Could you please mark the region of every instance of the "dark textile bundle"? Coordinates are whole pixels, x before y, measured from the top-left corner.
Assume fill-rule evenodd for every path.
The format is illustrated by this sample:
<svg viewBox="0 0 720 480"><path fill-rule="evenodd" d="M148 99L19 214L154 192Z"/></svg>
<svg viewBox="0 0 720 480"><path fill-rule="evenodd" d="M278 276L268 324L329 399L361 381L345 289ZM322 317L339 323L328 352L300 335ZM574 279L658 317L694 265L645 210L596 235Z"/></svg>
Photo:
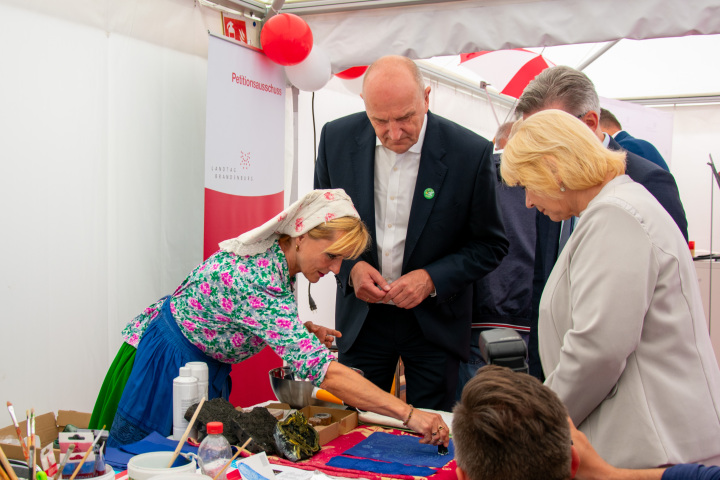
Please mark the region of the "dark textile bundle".
<svg viewBox="0 0 720 480"><path fill-rule="evenodd" d="M274 435L276 446L285 457L294 462L312 457L314 453L318 452L320 449L318 432L313 427L309 425L305 416L300 411L294 411L282 421L276 424Z"/></svg>
<svg viewBox="0 0 720 480"><path fill-rule="evenodd" d="M263 451L270 455L279 454L273 435L277 419L263 407L256 407L250 412L244 412L237 410L227 401L221 398L217 398L205 402L196 421L196 427L198 431L198 440L202 440L207 435L206 430L207 423L215 421L223 422L223 434L231 445L241 446L248 438L252 436L252 441L246 448L249 452L256 453ZM197 403L186 410L185 417L189 422L197 407Z"/></svg>

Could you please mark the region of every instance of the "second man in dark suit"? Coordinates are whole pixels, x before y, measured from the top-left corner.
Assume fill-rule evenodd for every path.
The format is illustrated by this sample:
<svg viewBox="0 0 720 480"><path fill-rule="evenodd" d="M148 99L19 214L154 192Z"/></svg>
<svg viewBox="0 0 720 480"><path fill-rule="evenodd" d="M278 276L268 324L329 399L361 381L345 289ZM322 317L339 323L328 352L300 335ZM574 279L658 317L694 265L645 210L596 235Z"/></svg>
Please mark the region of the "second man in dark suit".
<svg viewBox="0 0 720 480"><path fill-rule="evenodd" d="M403 358L408 402L418 407L450 410L454 402L459 360L467 360L469 351L473 282L496 268L508 250L495 192L495 170L491 157L493 144L474 133L428 111L430 87L426 87L418 67L408 58L392 56L379 59L366 72L363 89L366 111L327 123L322 130L315 173L315 188L345 188L372 235L374 245L355 262L344 262L337 279L336 328L344 334L338 341L341 363L362 369L367 378L385 390L390 389L399 356Z"/></svg>

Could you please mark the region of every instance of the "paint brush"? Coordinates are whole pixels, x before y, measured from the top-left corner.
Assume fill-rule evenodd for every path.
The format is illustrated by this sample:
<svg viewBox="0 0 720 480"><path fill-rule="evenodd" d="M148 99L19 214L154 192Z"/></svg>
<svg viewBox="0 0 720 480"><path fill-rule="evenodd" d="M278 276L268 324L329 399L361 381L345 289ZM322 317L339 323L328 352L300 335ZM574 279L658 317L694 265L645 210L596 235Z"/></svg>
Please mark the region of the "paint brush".
<svg viewBox="0 0 720 480"><path fill-rule="evenodd" d="M189 434L200 411L205 401L205 397L203 397L196 408L194 413L186 429L170 459L169 463L168 463L166 468L171 468L176 459L180 452Z"/></svg>
<svg viewBox="0 0 720 480"><path fill-rule="evenodd" d="M75 444L70 444L59 466L59 468L55 475L54 474L53 480L57 480L62 474L62 472L69 458L74 450L75 446Z"/></svg>
<svg viewBox="0 0 720 480"><path fill-rule="evenodd" d="M83 465L91 452L93 451L96 444L100 438L103 430L105 429L106 425L103 425L102 429L99 431L91 445L75 469L69 480L74 480Z"/></svg>
<svg viewBox="0 0 720 480"><path fill-rule="evenodd" d="M7 401L7 407L13 422L23 453L26 460L29 458L28 450L23 438L18 421L17 420L12 403L9 401Z"/></svg>
<svg viewBox="0 0 720 480"><path fill-rule="evenodd" d="M28 471L28 480L33 480L35 472L35 450L33 430L33 414L30 413L30 411L26 410L26 420L29 456L27 459Z"/></svg>
<svg viewBox="0 0 720 480"><path fill-rule="evenodd" d="M1 469L0 467L0 478L3 480L10 480L10 478L7 474L5 470L5 469L4 465Z"/></svg>
<svg viewBox="0 0 720 480"><path fill-rule="evenodd" d="M12 480L19 480L8 460L1 447L0 448L0 462L3 466L8 477Z"/></svg>
<svg viewBox="0 0 720 480"><path fill-rule="evenodd" d="M31 471L32 471L32 475L31 479L35 477L36 453L39 447L36 443L36 437L35 433L36 431L35 416L36 418L34 408L31 408L30 419L31 428L30 431L31 444L30 453L30 457L32 466Z"/></svg>
<svg viewBox="0 0 720 480"><path fill-rule="evenodd" d="M5 470L4 466L3 468L0 468L0 478L3 480L10 480L10 478L5 471Z"/></svg>

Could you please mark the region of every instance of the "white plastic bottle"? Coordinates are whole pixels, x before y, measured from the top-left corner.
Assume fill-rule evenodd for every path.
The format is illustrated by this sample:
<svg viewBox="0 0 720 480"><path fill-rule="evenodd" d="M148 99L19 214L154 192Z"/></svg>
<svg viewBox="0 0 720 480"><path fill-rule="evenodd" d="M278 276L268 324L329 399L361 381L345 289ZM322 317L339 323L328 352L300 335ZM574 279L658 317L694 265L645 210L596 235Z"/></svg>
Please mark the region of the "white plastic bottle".
<svg viewBox="0 0 720 480"><path fill-rule="evenodd" d="M189 407L199 401L198 396L197 379L191 375L191 369L187 367L180 367L179 372L179 376L173 380L173 439L180 441L187 427L188 422L184 417L185 413Z"/></svg>
<svg viewBox="0 0 720 480"><path fill-rule="evenodd" d="M189 362L184 366L191 368L192 376L198 379L198 401L203 398L210 400L208 396L208 378L209 376L207 363L200 361L193 362Z"/></svg>
<svg viewBox="0 0 720 480"><path fill-rule="evenodd" d="M208 476L214 478L218 473L232 457L232 451L229 443L223 435L223 426L222 422L208 422L206 427L208 435L202 441L198 449L199 464L203 474ZM217 480L226 480L227 468L223 474L219 476Z"/></svg>

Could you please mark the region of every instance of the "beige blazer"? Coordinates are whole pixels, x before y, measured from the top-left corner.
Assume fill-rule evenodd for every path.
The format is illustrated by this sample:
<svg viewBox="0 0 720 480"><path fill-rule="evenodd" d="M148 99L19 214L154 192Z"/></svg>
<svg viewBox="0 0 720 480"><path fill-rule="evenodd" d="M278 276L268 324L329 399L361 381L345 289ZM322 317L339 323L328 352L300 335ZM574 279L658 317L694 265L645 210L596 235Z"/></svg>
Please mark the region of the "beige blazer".
<svg viewBox="0 0 720 480"><path fill-rule="evenodd" d="M555 391L566 405L575 424L584 432L603 458L619 467L648 467L678 463L720 460L720 371L713 352L703 311L696 274L687 244L672 218L645 188L624 175L609 182L581 214L575 229L551 273L541 299L539 322L539 348L547 385Z"/></svg>

